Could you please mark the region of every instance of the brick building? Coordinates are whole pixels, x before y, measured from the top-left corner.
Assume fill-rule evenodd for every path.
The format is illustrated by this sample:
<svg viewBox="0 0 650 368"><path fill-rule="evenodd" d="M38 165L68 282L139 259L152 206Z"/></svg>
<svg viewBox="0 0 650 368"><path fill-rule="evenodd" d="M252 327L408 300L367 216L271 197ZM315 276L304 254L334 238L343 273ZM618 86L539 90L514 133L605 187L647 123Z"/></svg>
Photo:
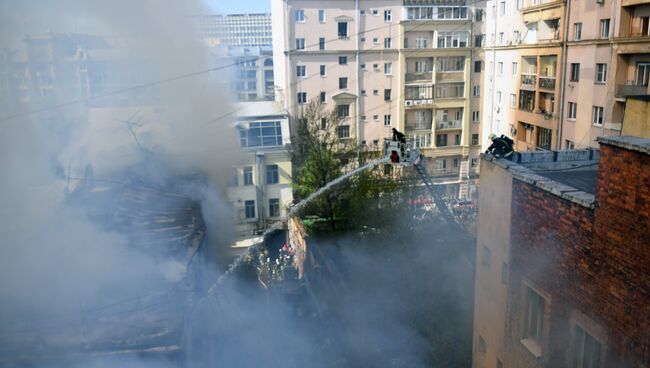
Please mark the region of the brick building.
<svg viewBox="0 0 650 368"><path fill-rule="evenodd" d="M650 216L650 140L630 137L600 137L600 150L552 151L520 154L516 163L485 157L481 165L480 209L477 254L473 367L648 367L650 360Z"/></svg>

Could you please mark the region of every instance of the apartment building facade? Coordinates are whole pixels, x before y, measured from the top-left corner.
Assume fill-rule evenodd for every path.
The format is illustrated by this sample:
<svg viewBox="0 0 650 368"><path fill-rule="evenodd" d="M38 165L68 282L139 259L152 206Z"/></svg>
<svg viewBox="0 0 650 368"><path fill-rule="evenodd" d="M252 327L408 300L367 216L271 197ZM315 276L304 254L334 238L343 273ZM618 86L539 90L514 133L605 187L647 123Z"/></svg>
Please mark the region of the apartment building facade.
<svg viewBox="0 0 650 368"><path fill-rule="evenodd" d="M243 102L236 105L237 117L236 128L239 134L240 155L232 160L237 163L232 167L231 180L226 190L228 200L231 204L236 225L236 241L254 238L287 213L287 209L293 200L291 184L291 157L285 146L290 145L289 116L279 103L272 101L258 101L256 102Z"/></svg>
<svg viewBox="0 0 650 368"><path fill-rule="evenodd" d="M485 123L483 127L484 138L491 132L508 135L515 140L517 151L544 149L597 148L596 136L620 135L628 98L648 95L648 82L650 78L648 21L650 14L650 1L601 0L587 1L563 0L495 0L487 2L486 61L485 86L490 97L484 100Z"/></svg>
<svg viewBox="0 0 650 368"><path fill-rule="evenodd" d="M272 39L271 14L265 13L252 13L250 14L230 14L226 15L216 14L212 14L192 16L191 19L200 34L206 41L209 46L241 46L245 47L266 46L271 45Z"/></svg>
<svg viewBox="0 0 650 368"><path fill-rule="evenodd" d="M472 111L480 111L480 92L473 98L471 91L479 86L482 70L473 71L474 61L482 56L473 47L473 30L482 23L472 24L477 10L473 2L429 0L425 1L334 0L319 2L300 0L272 0L275 72L278 91L277 98L293 116L300 116L301 106L314 99L335 110L342 120L339 135L371 148L380 149L382 139L388 137L392 128L403 131L411 143L422 150L431 164L430 173L436 176L458 179L470 176L470 167L476 168L480 145L480 118L472 118Z"/></svg>

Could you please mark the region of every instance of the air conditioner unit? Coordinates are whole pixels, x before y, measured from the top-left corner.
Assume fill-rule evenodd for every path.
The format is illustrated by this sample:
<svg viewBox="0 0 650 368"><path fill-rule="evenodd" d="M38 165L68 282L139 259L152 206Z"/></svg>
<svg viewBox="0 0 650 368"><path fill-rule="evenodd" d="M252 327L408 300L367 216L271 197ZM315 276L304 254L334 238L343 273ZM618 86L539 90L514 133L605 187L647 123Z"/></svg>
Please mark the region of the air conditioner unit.
<svg viewBox="0 0 650 368"><path fill-rule="evenodd" d="M604 0L596 0L596 3L600 4L604 4Z"/></svg>
<svg viewBox="0 0 650 368"><path fill-rule="evenodd" d="M412 105L412 101L407 100L406 102L406 106L411 106Z"/></svg>
<svg viewBox="0 0 650 368"><path fill-rule="evenodd" d="M419 101L415 101L415 105L420 105L421 103L421 101L417 100Z"/></svg>

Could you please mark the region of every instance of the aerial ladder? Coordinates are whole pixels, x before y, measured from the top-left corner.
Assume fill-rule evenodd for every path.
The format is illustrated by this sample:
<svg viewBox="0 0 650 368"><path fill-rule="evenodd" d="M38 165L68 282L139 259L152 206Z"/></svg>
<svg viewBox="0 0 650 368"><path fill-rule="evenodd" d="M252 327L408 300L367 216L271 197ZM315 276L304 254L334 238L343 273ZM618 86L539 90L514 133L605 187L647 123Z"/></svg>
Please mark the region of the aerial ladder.
<svg viewBox="0 0 650 368"><path fill-rule="evenodd" d="M462 228L456 221L453 215L442 197L442 192L432 181L426 170L425 160L418 148L415 148L408 144L404 138L394 137L384 139L383 152L384 157L390 160L392 164L396 165L413 167L431 195L435 205L443 219L450 225Z"/></svg>

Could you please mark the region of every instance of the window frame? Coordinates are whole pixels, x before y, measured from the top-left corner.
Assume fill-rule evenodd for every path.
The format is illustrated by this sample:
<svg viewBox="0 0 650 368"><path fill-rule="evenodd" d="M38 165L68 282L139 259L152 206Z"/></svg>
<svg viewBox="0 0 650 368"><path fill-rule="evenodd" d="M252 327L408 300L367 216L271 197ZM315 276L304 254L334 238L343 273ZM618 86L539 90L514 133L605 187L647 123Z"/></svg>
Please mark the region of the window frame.
<svg viewBox="0 0 650 368"><path fill-rule="evenodd" d="M256 207L255 200L244 200L244 205L245 219L249 220L257 218L256 217Z"/></svg>
<svg viewBox="0 0 650 368"><path fill-rule="evenodd" d="M605 84L607 81L607 64L605 63L596 63L596 67L595 84ZM604 67L600 71L601 66Z"/></svg>
<svg viewBox="0 0 650 368"><path fill-rule="evenodd" d="M611 20L610 18L600 19L599 37L600 36L599 38L604 39L609 38L611 25Z"/></svg>
<svg viewBox="0 0 650 368"><path fill-rule="evenodd" d="M279 184L279 166L276 164L272 164L270 165L266 165L266 171L265 169L266 179L266 184L269 185Z"/></svg>

